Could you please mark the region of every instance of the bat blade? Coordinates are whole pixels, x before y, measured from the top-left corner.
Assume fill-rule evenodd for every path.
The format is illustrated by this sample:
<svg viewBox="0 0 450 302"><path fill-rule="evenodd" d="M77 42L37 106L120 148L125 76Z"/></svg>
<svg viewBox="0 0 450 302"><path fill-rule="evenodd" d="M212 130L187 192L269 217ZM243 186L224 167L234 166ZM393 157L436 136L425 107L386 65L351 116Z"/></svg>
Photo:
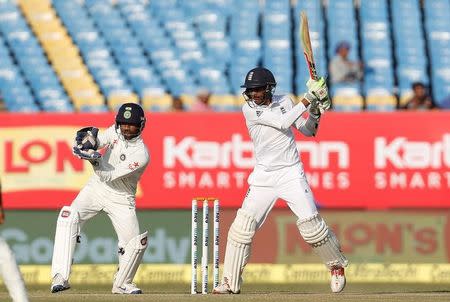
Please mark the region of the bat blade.
<svg viewBox="0 0 450 302"><path fill-rule="evenodd" d="M316 80L318 78L312 49L309 31L309 28L307 16L305 12L301 12L300 38L303 48L303 50L305 58L309 71L311 79Z"/></svg>

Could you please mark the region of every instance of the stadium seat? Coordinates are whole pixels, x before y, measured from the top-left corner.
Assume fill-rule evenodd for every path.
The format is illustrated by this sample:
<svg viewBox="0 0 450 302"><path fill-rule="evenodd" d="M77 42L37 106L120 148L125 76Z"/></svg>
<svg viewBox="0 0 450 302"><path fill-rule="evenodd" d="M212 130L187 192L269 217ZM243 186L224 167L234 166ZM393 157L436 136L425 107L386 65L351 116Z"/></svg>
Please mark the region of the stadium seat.
<svg viewBox="0 0 450 302"><path fill-rule="evenodd" d="M210 97L209 102L210 106L216 111L235 111L238 109L237 106L236 97L233 95L222 95L212 94Z"/></svg>
<svg viewBox="0 0 450 302"><path fill-rule="evenodd" d="M122 90L124 91L117 90L110 94L108 97L107 103L109 107L112 111L117 111L118 108L124 103L138 103L139 105L139 100L138 96L131 91L127 90Z"/></svg>
<svg viewBox="0 0 450 302"><path fill-rule="evenodd" d="M172 105L172 96L168 94L155 95L151 95L149 94L144 96L142 100L142 105L145 110L153 111L158 112L164 112L169 111Z"/></svg>
<svg viewBox="0 0 450 302"><path fill-rule="evenodd" d="M395 97L391 95L368 95L366 99L366 109L370 111L392 111L396 110L397 106L397 101Z"/></svg>
<svg viewBox="0 0 450 302"><path fill-rule="evenodd" d="M363 96L357 95L352 96L342 95L335 95L332 99L332 109L335 111L361 111L363 108L364 101L362 97Z"/></svg>
<svg viewBox="0 0 450 302"><path fill-rule="evenodd" d="M192 95L186 95L184 94L180 96L180 97L183 103L184 107L186 111L189 111L194 103L195 103L196 97Z"/></svg>

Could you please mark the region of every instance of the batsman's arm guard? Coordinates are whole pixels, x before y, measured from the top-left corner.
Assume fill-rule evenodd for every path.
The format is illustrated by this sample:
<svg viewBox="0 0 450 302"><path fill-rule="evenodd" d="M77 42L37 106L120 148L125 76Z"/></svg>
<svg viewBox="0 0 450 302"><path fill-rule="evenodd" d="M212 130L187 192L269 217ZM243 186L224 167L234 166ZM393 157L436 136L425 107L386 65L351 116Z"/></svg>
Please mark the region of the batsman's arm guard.
<svg viewBox="0 0 450 302"><path fill-rule="evenodd" d="M331 270L334 266L345 267L348 265L348 261L343 254L339 243L334 233L330 230L325 222L319 214L317 214L309 218L297 221L297 225L300 233L304 239L322 259L327 267Z"/></svg>
<svg viewBox="0 0 450 302"><path fill-rule="evenodd" d="M317 133L320 120L320 115L317 116L311 113L310 113L307 119L301 118L296 121L295 125L298 130L304 135L308 137L315 136Z"/></svg>
<svg viewBox="0 0 450 302"><path fill-rule="evenodd" d="M58 217L55 236L55 240L53 253L51 277L53 278L58 273L66 280L68 280L70 273L71 265L73 261L73 257L76 244L79 240L80 228L79 214L75 208L67 206L64 206L61 210Z"/></svg>
<svg viewBox="0 0 450 302"><path fill-rule="evenodd" d="M125 283L131 283L142 260L143 255L148 245L148 233L147 231L135 237L130 240L125 247L123 255L119 257L119 267L116 275L114 281L114 286L121 287Z"/></svg>

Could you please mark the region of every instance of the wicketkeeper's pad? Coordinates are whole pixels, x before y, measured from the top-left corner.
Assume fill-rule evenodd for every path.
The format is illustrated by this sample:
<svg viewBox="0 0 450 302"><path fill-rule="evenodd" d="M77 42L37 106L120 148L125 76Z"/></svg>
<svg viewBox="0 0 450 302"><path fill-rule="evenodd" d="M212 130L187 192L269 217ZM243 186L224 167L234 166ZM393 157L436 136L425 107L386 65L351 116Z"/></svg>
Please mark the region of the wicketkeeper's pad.
<svg viewBox="0 0 450 302"><path fill-rule="evenodd" d="M335 235L328 227L322 217L318 214L317 214L309 218L297 221L297 225L300 233L304 239L323 260L328 268L330 269L335 266L340 266L344 267L348 265L348 261L344 255L342 254L340 245Z"/></svg>
<svg viewBox="0 0 450 302"><path fill-rule="evenodd" d="M135 237L130 240L127 244L124 249L124 254L119 257L119 268L115 277L114 282L114 286L121 287L125 283L131 283L142 260L143 255L148 245L148 233L147 231Z"/></svg>
<svg viewBox="0 0 450 302"><path fill-rule="evenodd" d="M58 217L56 229L52 263L52 278L58 273L66 280L68 280L70 273L70 268L73 260L73 256L76 244L78 241L80 232L79 215L76 209L69 206L64 206L61 210Z"/></svg>

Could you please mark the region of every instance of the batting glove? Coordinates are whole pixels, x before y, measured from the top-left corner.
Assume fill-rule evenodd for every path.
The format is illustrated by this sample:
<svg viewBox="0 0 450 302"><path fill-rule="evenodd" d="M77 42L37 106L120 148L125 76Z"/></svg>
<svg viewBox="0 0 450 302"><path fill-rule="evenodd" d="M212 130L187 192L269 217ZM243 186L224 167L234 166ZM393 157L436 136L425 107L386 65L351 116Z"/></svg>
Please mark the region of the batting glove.
<svg viewBox="0 0 450 302"><path fill-rule="evenodd" d="M328 92L328 88L324 77L320 77L317 81L315 80L309 79L306 84L308 91L305 95L305 98L312 103L311 100L313 99L312 95L313 96L317 98L319 103L318 105L322 111L328 110L331 106L331 102L329 98Z"/></svg>

